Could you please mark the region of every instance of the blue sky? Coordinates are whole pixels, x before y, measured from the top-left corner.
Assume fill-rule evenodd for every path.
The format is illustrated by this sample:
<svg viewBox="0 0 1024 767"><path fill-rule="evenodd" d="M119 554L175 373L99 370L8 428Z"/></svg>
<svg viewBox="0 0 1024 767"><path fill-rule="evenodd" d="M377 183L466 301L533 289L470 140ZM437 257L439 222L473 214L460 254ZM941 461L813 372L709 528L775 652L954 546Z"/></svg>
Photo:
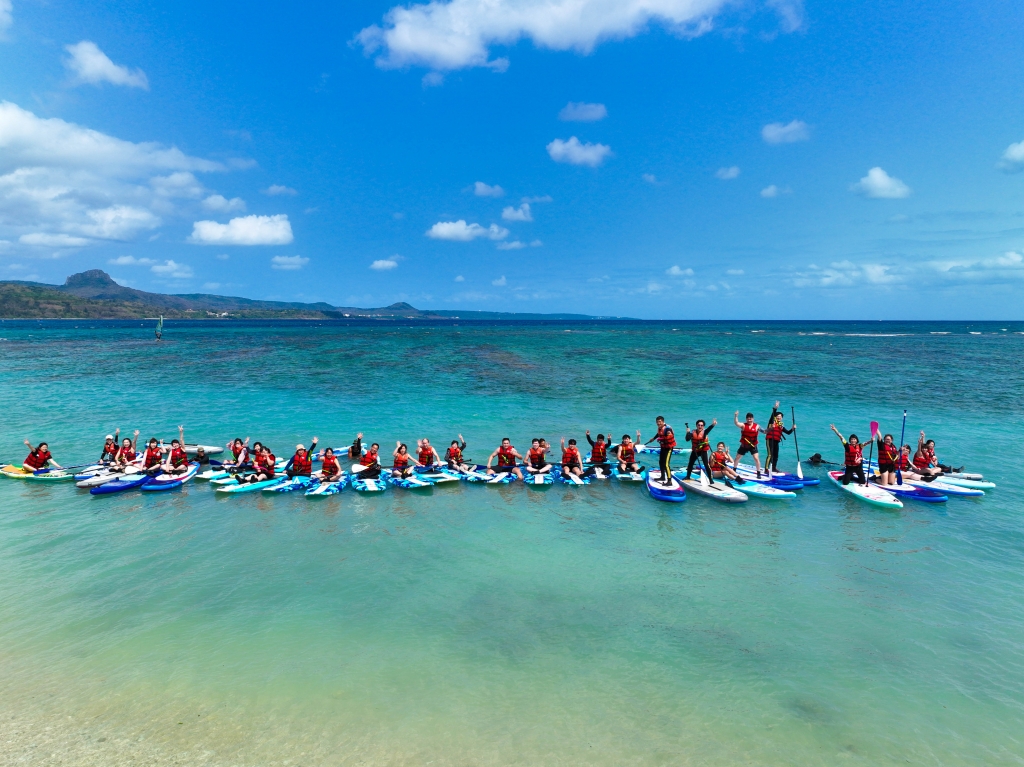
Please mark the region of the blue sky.
<svg viewBox="0 0 1024 767"><path fill-rule="evenodd" d="M827 3L724 3L717 0L467 0L398 6L391 3L82 3L0 0L0 278L60 282L72 272L101 267L127 285L162 292L204 292L371 307L404 300L419 307L608 314L658 318L1023 318L1024 307L1024 15L1010 3L900 2Z"/></svg>

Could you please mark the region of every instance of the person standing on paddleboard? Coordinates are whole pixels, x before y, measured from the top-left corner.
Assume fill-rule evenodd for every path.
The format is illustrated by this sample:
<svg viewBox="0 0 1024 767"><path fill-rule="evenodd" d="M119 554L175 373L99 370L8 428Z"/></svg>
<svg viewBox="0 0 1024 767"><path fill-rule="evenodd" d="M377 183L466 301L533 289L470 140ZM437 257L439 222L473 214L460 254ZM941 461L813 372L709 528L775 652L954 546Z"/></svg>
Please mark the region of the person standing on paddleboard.
<svg viewBox="0 0 1024 767"><path fill-rule="evenodd" d="M619 471L624 473L640 471L640 466L636 460L636 447L629 434L623 434L622 438L619 444L612 449L617 459ZM641 442L639 429L636 434L637 443Z"/></svg>
<svg viewBox="0 0 1024 767"><path fill-rule="evenodd" d="M48 448L48 443L42 442L35 447L26 439L23 443L29 448L30 452L23 463L23 469L34 472L51 466L58 469L62 468L53 457Z"/></svg>
<svg viewBox="0 0 1024 767"><path fill-rule="evenodd" d="M446 451L445 462L450 470L458 472L466 472L472 468L465 462L464 455L464 451L466 447L466 442L460 433L457 440L453 440L450 446Z"/></svg>
<svg viewBox="0 0 1024 767"><path fill-rule="evenodd" d="M101 463L107 464L116 462L119 451L118 441L119 433L119 427L113 435L106 435L104 444L99 461Z"/></svg>
<svg viewBox="0 0 1024 767"><path fill-rule="evenodd" d="M857 479L859 484L866 485L863 463L862 447L856 434L851 434L848 439L844 438L834 425L830 423L830 428L840 439L843 444L845 455L844 460L845 472L841 483L847 486L852 479Z"/></svg>
<svg viewBox="0 0 1024 767"><path fill-rule="evenodd" d="M507 437L502 439L501 443L497 449L489 456L486 467L487 474L492 475L499 473L513 473L518 479L522 480L523 476L521 471L516 464L517 459L522 459L522 457L511 444L510 439ZM492 468L491 463L497 458L497 466Z"/></svg>
<svg viewBox="0 0 1024 767"><path fill-rule="evenodd" d="M694 467L698 460L702 463L709 479L710 484L714 486L713 474L709 464L708 456L710 445L707 436L717 424L717 419L713 420L712 424L705 429L705 420L699 419L695 422L694 428L690 431L688 423L685 439L691 442L691 452L684 481L690 479Z"/></svg>
<svg viewBox="0 0 1024 767"><path fill-rule="evenodd" d="M795 429L796 425L789 429L784 428L784 415L778 410L780 402L776 400L765 433L766 445L768 453L766 460L766 469L778 473L778 461L781 442L786 434L792 434Z"/></svg>
<svg viewBox="0 0 1024 767"><path fill-rule="evenodd" d="M749 453L754 461L757 473L757 478L761 478L761 465L758 452L758 435L764 431L754 420L754 413L748 412L743 423L738 420L738 409L734 414L734 423L741 431L741 441L737 451L735 462L736 467L742 456Z"/></svg>
<svg viewBox="0 0 1024 767"><path fill-rule="evenodd" d="M659 415L656 419L657 431L655 436L648 440L645 445L658 440L660 446L659 463L661 484L668 486L672 485L671 468L671 462L672 452L676 445L674 431L671 426L667 424L663 416Z"/></svg>
<svg viewBox="0 0 1024 767"><path fill-rule="evenodd" d="M534 438L524 460L526 471L532 475L549 473L552 467L546 459L545 455L546 451L543 447L539 438Z"/></svg>

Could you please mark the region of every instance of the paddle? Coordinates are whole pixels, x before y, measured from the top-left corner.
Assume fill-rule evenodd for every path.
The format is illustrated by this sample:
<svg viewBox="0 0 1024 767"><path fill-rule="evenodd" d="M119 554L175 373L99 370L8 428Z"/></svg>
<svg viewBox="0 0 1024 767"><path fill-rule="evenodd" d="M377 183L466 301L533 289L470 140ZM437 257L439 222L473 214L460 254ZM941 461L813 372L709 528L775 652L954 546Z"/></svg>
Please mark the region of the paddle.
<svg viewBox="0 0 1024 767"><path fill-rule="evenodd" d="M870 421L870 442L868 466L870 471L873 455L873 449L878 432L878 423L875 421ZM868 485L867 471L865 473L864 486Z"/></svg>
<svg viewBox="0 0 1024 767"><path fill-rule="evenodd" d="M898 454L896 472L897 485L903 485L902 472L899 465L902 463L903 449L903 442L905 435L905 430L907 414L907 410L905 408L903 415L903 425L901 429L901 438L898 447Z"/></svg>
<svg viewBox="0 0 1024 767"><path fill-rule="evenodd" d="M33 472L34 475L41 475L46 474L52 471L65 471L88 467L96 465L94 461L93 463L62 467L53 467L35 470Z"/></svg>
<svg viewBox="0 0 1024 767"><path fill-rule="evenodd" d="M796 472L798 479L803 479L802 467L800 461L798 444L796 431L795 408L791 407L791 415L793 426L793 432L794 444L796 452L797 462L797 468Z"/></svg>

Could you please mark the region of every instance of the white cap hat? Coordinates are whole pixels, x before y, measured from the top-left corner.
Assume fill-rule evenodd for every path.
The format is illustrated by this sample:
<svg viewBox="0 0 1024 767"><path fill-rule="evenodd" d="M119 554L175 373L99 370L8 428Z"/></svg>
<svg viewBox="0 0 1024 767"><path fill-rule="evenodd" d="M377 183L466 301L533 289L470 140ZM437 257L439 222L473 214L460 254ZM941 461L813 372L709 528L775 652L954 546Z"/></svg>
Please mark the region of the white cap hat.
<svg viewBox="0 0 1024 767"><path fill-rule="evenodd" d="M297 444L299 445L296 445L296 450L305 450L305 446L301 444Z"/></svg>
<svg viewBox="0 0 1024 767"><path fill-rule="evenodd" d="M106 441L113 441L114 438L113 435L108 434L105 438Z"/></svg>

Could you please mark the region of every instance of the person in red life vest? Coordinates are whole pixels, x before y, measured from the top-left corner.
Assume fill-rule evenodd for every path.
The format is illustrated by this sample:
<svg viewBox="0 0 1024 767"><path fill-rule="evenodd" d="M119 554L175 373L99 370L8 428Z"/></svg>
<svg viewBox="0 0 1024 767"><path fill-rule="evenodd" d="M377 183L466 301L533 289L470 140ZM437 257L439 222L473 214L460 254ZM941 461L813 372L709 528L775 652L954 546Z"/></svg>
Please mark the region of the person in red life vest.
<svg viewBox="0 0 1024 767"><path fill-rule="evenodd" d="M667 424L663 416L658 416L656 420L657 430L656 435L649 440L645 444L658 441L660 447L659 456L659 467L661 474L661 484L668 486L672 485L671 464L672 452L676 445L674 431L671 426Z"/></svg>
<svg viewBox="0 0 1024 767"><path fill-rule="evenodd" d="M266 447L259 442L255 442L251 449L253 471L248 474L236 474L236 480L240 483L255 483L274 479L276 475L276 456Z"/></svg>
<svg viewBox="0 0 1024 767"><path fill-rule="evenodd" d="M487 474L492 475L499 473L512 473L521 480L523 477L521 470L517 467L517 459L522 459L522 457L515 448L511 445L510 438L503 438L498 448L489 456L486 467ZM492 463L497 457L497 463L496 467L492 468Z"/></svg>
<svg viewBox="0 0 1024 767"><path fill-rule="evenodd" d="M766 459L766 469L773 472L778 472L778 459L781 442L786 434L792 434L795 429L796 425L788 429L784 427L784 415L778 411L779 401L776 401L768 423L768 428L764 431L768 455Z"/></svg>
<svg viewBox="0 0 1024 767"><path fill-rule="evenodd" d="M42 442L35 447L26 439L23 443L29 448L30 452L23 463L23 469L35 472L51 466L58 469L62 468L54 459L48 448L48 443Z"/></svg>
<svg viewBox="0 0 1024 767"><path fill-rule="evenodd" d="M168 450L159 444L157 438L151 436L146 448L143 452L143 468L147 473L154 474L159 473L162 467L164 455Z"/></svg>
<svg viewBox="0 0 1024 767"><path fill-rule="evenodd" d="M880 435L876 436L878 460L878 474L876 482L882 485L896 485L896 472L900 462L901 449L895 445L893 436L890 434Z"/></svg>
<svg viewBox="0 0 1024 767"><path fill-rule="evenodd" d="M717 445L715 451L710 454L709 458L710 468L713 476L717 479L729 479L741 485L746 481L740 477L733 468L728 465L733 460L725 443L720 441Z"/></svg>
<svg viewBox="0 0 1024 767"><path fill-rule="evenodd" d="M526 471L532 475L545 474L550 472L552 468L551 464L546 460L546 450L542 447L540 438L534 438L524 460Z"/></svg>
<svg viewBox="0 0 1024 767"><path fill-rule="evenodd" d="M227 443L227 448L232 452L232 459L223 462L223 468L230 470L237 470L248 466L250 462L249 441L249 437L246 437L244 441L240 438L237 438L232 442Z"/></svg>
<svg viewBox="0 0 1024 767"><path fill-rule="evenodd" d="M359 459L359 467L364 467L358 470L359 476L368 479L375 479L379 477L382 469L379 458L379 443L373 443L370 447ZM356 470L358 467L353 467L353 473L357 473Z"/></svg>
<svg viewBox="0 0 1024 767"><path fill-rule="evenodd" d="M442 462L438 453L429 442L429 439L424 438L417 441L417 460L418 464L424 467L430 467L436 464L441 464Z"/></svg>
<svg viewBox="0 0 1024 767"><path fill-rule="evenodd" d="M636 460L636 447L629 434L624 434L619 444L612 449L617 459L619 471L623 473L632 472L639 472L642 468ZM636 437L637 444L640 442L640 432L638 429Z"/></svg>
<svg viewBox="0 0 1024 767"><path fill-rule="evenodd" d="M321 470L315 474L323 482L335 482L341 479L343 471L340 464L335 456L333 449L329 447L324 450L321 465Z"/></svg>
<svg viewBox="0 0 1024 767"><path fill-rule="evenodd" d="M846 486L853 479L857 479L860 484L867 484L863 466L863 460L862 447L856 434L852 434L845 440L835 426L830 424L830 428L840 439L843 444L845 455L844 460L845 472L841 483Z"/></svg>
<svg viewBox="0 0 1024 767"><path fill-rule="evenodd" d="M608 441L606 443L604 434L598 434L596 441L591 438L589 429L585 435L591 448L590 465L590 470L600 475L602 473L610 473L610 466L608 458L608 454L611 447L611 435L609 430Z"/></svg>
<svg viewBox="0 0 1024 767"><path fill-rule="evenodd" d="M295 453L288 463L286 469L286 473L289 478L302 477L310 477L312 473L312 462L318 441L318 439L315 435L312 439L309 451L301 444L296 445Z"/></svg>
<svg viewBox="0 0 1024 767"><path fill-rule="evenodd" d="M582 458L577 447L577 441L574 439L570 439L567 445L564 436L561 440L562 457L561 460L561 470L563 474L573 474L578 477L582 477L583 473L583 467Z"/></svg>
<svg viewBox="0 0 1024 767"><path fill-rule="evenodd" d="M755 464L758 479L761 475L761 465L758 452L758 435L764 431L754 420L753 413L748 412L743 423L738 420L738 409L734 414L734 423L741 431L741 441L735 458L737 467L741 457L746 454L750 454Z"/></svg>
<svg viewBox="0 0 1024 767"><path fill-rule="evenodd" d="M445 461L449 469L453 471L462 472L470 471L471 467L466 461L464 457L464 451L466 447L466 443L462 435L458 434L458 439L451 442L450 446L446 451Z"/></svg>
<svg viewBox="0 0 1024 767"><path fill-rule="evenodd" d="M133 439L125 438L122 440L116 458L117 465L122 469L132 463L136 462L137 452L137 442L140 431L135 429Z"/></svg>
<svg viewBox="0 0 1024 767"><path fill-rule="evenodd" d="M170 449L167 458L162 467L163 472L167 474L182 474L188 471L189 467L189 460L184 447L185 444L183 432L184 426L178 426L179 438L172 440Z"/></svg>
<svg viewBox="0 0 1024 767"><path fill-rule="evenodd" d="M119 427L113 435L106 435L99 462L103 463L111 463L116 462L119 450L118 442L119 432Z"/></svg>
<svg viewBox="0 0 1024 767"><path fill-rule="evenodd" d="M913 464L917 472L926 478L937 476L945 472L950 473L963 470L963 466L956 470L951 466L941 464L936 456L934 440L926 440L924 431L920 431L918 446L913 458Z"/></svg>
<svg viewBox="0 0 1024 767"><path fill-rule="evenodd" d="M397 446L393 454L393 461L392 476L405 478L410 476L414 473L412 456L409 453L406 443L396 442Z"/></svg>
<svg viewBox="0 0 1024 767"><path fill-rule="evenodd" d="M714 484L712 471L709 465L708 454L710 450L710 445L707 436L717 424L717 419L713 419L712 425L705 428L705 421L698 418L692 431L687 423L685 439L691 442L691 449L684 481L690 479L694 467L699 460L702 464L711 484Z"/></svg>

